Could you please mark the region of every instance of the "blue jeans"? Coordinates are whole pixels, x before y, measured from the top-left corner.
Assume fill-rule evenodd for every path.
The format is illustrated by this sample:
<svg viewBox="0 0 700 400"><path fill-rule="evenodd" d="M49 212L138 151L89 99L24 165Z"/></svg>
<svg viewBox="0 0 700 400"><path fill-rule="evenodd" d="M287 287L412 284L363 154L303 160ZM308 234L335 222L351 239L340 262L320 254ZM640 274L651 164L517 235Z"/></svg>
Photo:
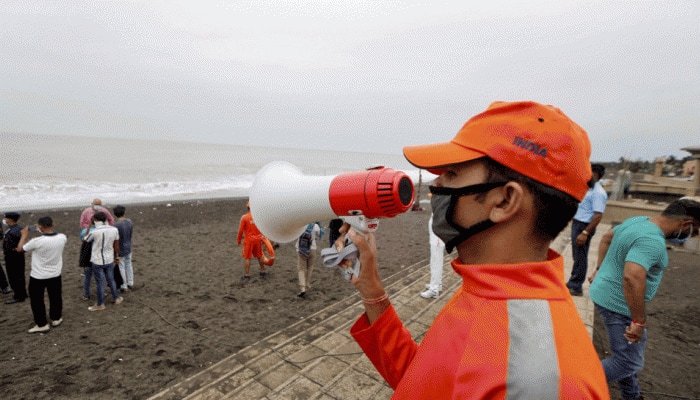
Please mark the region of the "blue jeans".
<svg viewBox="0 0 700 400"><path fill-rule="evenodd" d="M120 297L119 296L114 277L114 263L104 265L92 264L93 273L95 277L97 297L97 305L104 305L105 301L105 277L115 300Z"/></svg>
<svg viewBox="0 0 700 400"><path fill-rule="evenodd" d="M92 267L86 268L88 267L84 268L83 290L83 296L89 298L90 296L90 286L93 275L93 271Z"/></svg>
<svg viewBox="0 0 700 400"><path fill-rule="evenodd" d="M132 252L127 255L119 257L119 262L118 266L123 280L122 289L125 289L129 287L134 285L134 281L132 261Z"/></svg>
<svg viewBox="0 0 700 400"><path fill-rule="evenodd" d="M608 382L614 381L618 382L622 398L627 400L640 398L640 389L638 381L638 373L642 370L644 363L644 354L647 337L646 327L639 343L629 343L624 336L626 329L631 323L631 318L621 314L616 313L596 304L595 307L605 325L608 334L612 356L602 361L603 368Z"/></svg>

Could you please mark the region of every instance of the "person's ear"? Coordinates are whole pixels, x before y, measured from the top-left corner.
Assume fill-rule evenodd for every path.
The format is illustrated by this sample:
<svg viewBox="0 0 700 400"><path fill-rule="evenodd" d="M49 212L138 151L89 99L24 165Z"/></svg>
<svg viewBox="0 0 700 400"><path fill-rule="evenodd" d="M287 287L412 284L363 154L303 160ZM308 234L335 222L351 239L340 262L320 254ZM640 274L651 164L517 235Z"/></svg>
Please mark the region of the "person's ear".
<svg viewBox="0 0 700 400"><path fill-rule="evenodd" d="M694 225L694 220L691 218L690 218L683 220L683 221L681 229L685 230L689 229L691 225Z"/></svg>
<svg viewBox="0 0 700 400"><path fill-rule="evenodd" d="M512 181L501 187L493 190L493 194L497 196L494 200L494 204L489 215L491 221L497 223L506 221L512 218L520 212L524 205L526 191L522 184Z"/></svg>

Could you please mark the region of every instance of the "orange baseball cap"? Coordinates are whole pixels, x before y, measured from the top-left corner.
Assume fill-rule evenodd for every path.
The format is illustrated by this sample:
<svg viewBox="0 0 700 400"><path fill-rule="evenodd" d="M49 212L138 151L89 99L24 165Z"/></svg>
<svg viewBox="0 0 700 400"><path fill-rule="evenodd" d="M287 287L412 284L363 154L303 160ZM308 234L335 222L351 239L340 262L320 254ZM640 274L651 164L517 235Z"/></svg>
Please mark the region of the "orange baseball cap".
<svg viewBox="0 0 700 400"><path fill-rule="evenodd" d="M469 119L458 133L450 142L415 146L406 146L403 150L405 158L413 165L439 175L447 166L472 160L486 156L507 167L539 182L564 192L581 201L588 190L587 183L592 175L590 161L591 148L587 133L577 124L556 107L528 101L526 102L494 102L483 112Z"/></svg>

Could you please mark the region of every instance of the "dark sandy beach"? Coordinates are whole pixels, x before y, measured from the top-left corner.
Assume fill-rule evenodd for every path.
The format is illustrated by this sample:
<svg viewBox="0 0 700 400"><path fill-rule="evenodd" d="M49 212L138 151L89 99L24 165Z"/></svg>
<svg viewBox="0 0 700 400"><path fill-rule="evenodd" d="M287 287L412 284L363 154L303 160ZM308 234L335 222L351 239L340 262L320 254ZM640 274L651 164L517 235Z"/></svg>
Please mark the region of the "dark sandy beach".
<svg viewBox="0 0 700 400"><path fill-rule="evenodd" d="M9 295L0 296L0 396L4 399L144 399L337 300L354 293L353 287L342 279L338 271L317 266L312 287L305 300L297 298L296 257L293 244L282 244L277 251L277 261L266 278L260 278L254 262L251 282L241 283L243 264L235 241L239 218L245 211L245 199L233 199L127 205L127 215L135 225L133 261L135 272L135 290L124 294L125 300L121 305L110 304L111 296L107 295L107 311L91 312L86 309L92 302L82 301L81 270L77 265L79 244L78 233L79 209L24 212L20 224L34 223L42 215L53 216L57 230L68 235L63 274L64 323L47 334L27 334L33 324L29 302L12 305L3 304ZM698 286L700 271L697 254L670 252L671 264L657 297L650 306L649 341L646 366L641 378L647 399L668 398L654 393L664 393L700 399L700 385L696 384L700 361L700 324ZM377 234L380 268L386 275L428 256L427 211L410 212L391 219L381 220ZM594 341L603 354L606 334L599 324L595 326ZM27 256L27 277L31 257Z"/></svg>

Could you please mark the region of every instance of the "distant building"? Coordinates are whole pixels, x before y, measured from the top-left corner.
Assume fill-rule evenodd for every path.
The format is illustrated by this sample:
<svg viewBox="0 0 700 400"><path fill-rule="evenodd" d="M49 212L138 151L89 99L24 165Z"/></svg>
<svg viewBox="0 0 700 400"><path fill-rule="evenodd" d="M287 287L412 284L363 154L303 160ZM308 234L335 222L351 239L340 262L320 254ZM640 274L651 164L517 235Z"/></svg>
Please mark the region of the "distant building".
<svg viewBox="0 0 700 400"><path fill-rule="evenodd" d="M683 148L681 149L690 153L691 153L691 159L688 163L692 163L688 168L690 173L692 172L693 189L689 191L688 195L693 196L700 196L700 172L700 152L700 146L695 146ZM684 172L686 171L686 167L684 164Z"/></svg>

